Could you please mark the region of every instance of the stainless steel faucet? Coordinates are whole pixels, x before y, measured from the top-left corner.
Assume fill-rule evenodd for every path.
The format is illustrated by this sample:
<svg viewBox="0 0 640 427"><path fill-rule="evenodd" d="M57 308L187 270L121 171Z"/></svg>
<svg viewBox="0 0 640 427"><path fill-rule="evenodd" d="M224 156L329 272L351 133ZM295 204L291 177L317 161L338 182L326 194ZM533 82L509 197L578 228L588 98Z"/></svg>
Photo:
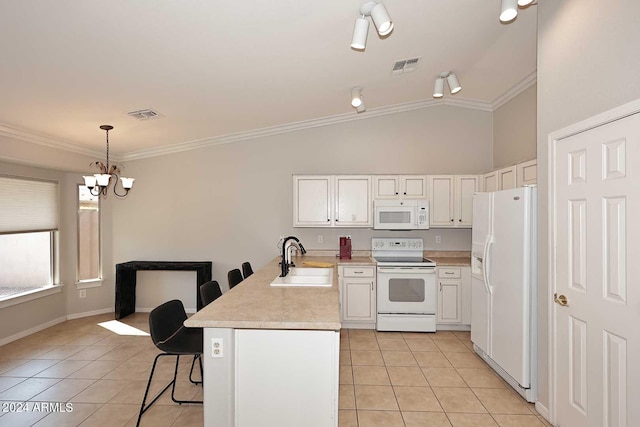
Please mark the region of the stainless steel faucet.
<svg viewBox="0 0 640 427"><path fill-rule="evenodd" d="M284 239L282 245L281 273L280 277L284 277L288 274L290 266L295 266L291 261L290 253L289 250L291 246L297 246L300 250L301 254L307 253L304 247L297 237L293 236L289 236Z"/></svg>

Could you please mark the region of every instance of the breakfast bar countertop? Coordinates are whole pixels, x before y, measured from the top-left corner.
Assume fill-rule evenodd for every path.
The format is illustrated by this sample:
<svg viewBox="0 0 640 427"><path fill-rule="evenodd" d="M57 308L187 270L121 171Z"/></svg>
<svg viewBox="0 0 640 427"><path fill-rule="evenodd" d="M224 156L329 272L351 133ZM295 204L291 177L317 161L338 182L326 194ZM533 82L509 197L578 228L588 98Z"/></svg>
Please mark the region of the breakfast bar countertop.
<svg viewBox="0 0 640 427"><path fill-rule="evenodd" d="M368 257L358 257L342 260L334 257L314 256L299 256L292 258L297 267L304 267L303 262L330 263L334 266L332 287L271 287L270 283L280 274L280 257L276 258L212 303L205 307L185 321L185 325L190 327L251 329L337 330L341 329L339 294L337 265L342 264L376 264Z"/></svg>

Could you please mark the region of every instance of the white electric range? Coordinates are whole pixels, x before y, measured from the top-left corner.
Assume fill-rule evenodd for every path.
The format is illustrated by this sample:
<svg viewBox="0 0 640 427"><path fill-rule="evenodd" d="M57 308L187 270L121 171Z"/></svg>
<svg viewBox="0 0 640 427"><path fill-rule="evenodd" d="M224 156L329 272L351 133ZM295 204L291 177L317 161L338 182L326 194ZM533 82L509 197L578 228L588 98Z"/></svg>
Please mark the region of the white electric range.
<svg viewBox="0 0 640 427"><path fill-rule="evenodd" d="M436 313L437 301L435 272L436 262L423 257L423 240L419 238L372 238L372 256L377 264L377 316L376 329L380 331L399 331L436 332Z"/></svg>

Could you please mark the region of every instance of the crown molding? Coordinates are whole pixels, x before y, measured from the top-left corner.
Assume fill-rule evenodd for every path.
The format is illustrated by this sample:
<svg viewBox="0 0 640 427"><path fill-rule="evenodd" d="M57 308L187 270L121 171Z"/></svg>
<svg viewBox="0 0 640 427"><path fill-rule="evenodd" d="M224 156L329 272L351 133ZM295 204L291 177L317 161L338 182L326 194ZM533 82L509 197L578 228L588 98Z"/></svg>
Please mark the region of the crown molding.
<svg viewBox="0 0 640 427"><path fill-rule="evenodd" d="M446 105L492 112L491 104L484 102L465 99L453 99L447 98L443 100L423 100L400 104L369 109L362 113L345 113L337 115L303 121L220 136L188 141L167 146L142 150L121 155L121 161L135 160L197 149L215 145L219 145L288 133L319 127L374 118L387 115Z"/></svg>
<svg viewBox="0 0 640 427"><path fill-rule="evenodd" d="M537 70L535 70L523 79L517 84L506 92L494 100L491 104L492 111L494 111L501 107L508 102L519 95L527 89L537 83Z"/></svg>
<svg viewBox="0 0 640 427"><path fill-rule="evenodd" d="M362 113L353 112L270 127L182 142L161 147L141 150L110 157L115 161L121 162L177 153L212 146L284 134L307 129L374 118L394 114L441 106L449 106L489 112L493 112L537 82L535 70L515 86L491 103L469 99L455 97L447 97L439 99L429 99L369 109ZM48 147L94 157L101 157L103 153L65 142L55 138L18 129L4 124L0 124L0 135Z"/></svg>
<svg viewBox="0 0 640 427"><path fill-rule="evenodd" d="M103 156L103 153L77 145L68 143L50 136L39 134L33 132L27 131L3 124L0 124L0 136L8 137L14 139L31 143L38 145L70 152L93 157L99 157Z"/></svg>

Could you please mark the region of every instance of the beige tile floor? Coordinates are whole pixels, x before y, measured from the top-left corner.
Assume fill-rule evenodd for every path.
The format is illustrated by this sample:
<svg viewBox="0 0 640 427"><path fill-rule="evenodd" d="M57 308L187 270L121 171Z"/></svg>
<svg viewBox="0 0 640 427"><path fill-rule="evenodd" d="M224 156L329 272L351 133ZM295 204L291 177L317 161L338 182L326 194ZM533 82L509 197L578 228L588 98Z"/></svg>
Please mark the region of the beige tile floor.
<svg viewBox="0 0 640 427"><path fill-rule="evenodd" d="M115 427L135 425L153 360L159 352L147 336L121 336L98 325L99 322L113 320L113 314L68 321L0 347L0 426L14 427L23 426L104 426ZM141 426L203 426L203 405L178 405L170 400L170 389L143 416ZM185 357L181 362L176 396L180 399L202 399L202 388L187 381L190 359ZM175 359L163 358L156 369L151 392L157 392L172 379ZM127 324L148 332L148 314L137 313L122 320ZM41 404L54 402L69 403L73 411L50 410ZM29 412L17 412L26 407Z"/></svg>
<svg viewBox="0 0 640 427"><path fill-rule="evenodd" d="M533 405L525 401L488 367L472 350L469 332L407 333L346 329L341 331L339 427L446 427L546 427L550 426L535 410Z"/></svg>
<svg viewBox="0 0 640 427"><path fill-rule="evenodd" d="M452 427L542 427L549 426L536 412L533 406L522 399L488 368L470 349L469 332L409 333L381 333L369 330L341 330L341 350L339 416L339 427L405 426ZM158 352L148 336L122 336L101 327L98 323L114 319L111 314L68 321L0 347L0 426L93 426L134 427L153 359ZM202 405L179 405L172 402L168 392L142 417L142 426L203 426ZM180 367L177 397L184 399L202 399L202 388L186 381L191 362L185 358ZM166 357L157 369L151 392L156 392L173 377L173 363ZM148 332L148 314L137 313L122 320L127 324ZM52 405L56 402L63 404L57 411L48 410L42 403ZM62 411L67 403L72 406L72 411ZM25 412L16 412L26 406L29 410Z"/></svg>

